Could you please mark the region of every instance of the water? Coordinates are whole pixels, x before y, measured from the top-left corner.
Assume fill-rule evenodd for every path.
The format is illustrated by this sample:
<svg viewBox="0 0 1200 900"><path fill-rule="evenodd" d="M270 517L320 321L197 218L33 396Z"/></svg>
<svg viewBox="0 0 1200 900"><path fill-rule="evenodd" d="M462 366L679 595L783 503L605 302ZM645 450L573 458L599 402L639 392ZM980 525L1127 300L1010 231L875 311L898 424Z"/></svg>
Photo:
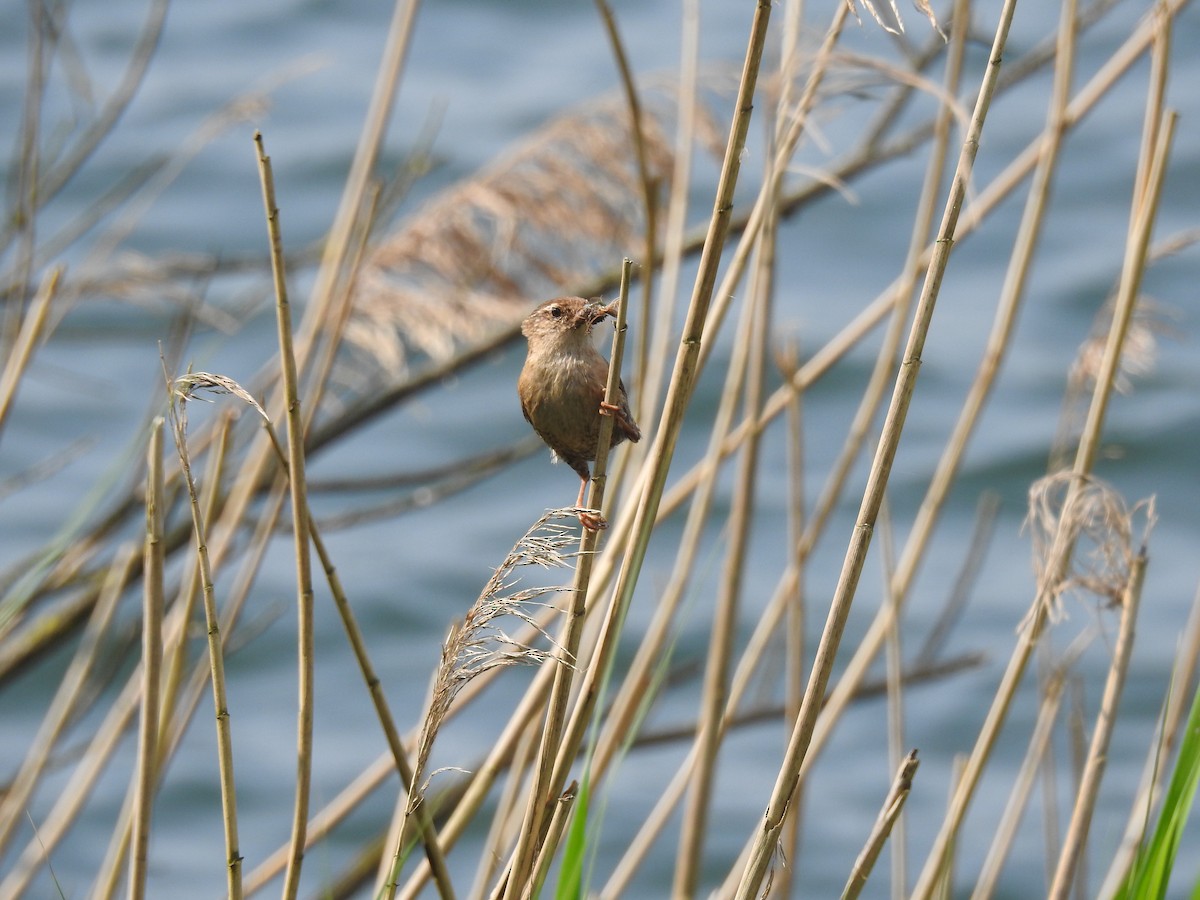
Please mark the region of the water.
<svg viewBox="0 0 1200 900"><path fill-rule="evenodd" d="M120 252L259 252L265 245L250 132L261 127L274 162L286 243L295 248L320 238L332 217L372 85L389 12L316 3L221 3L174 6L151 74L112 140L48 214L46 234L75 221L134 160L176 148L230 97L283 80L268 106L206 145L146 212ZM1032 592L1028 537L1019 532L1028 485L1040 474L1060 410L1065 368L1119 272L1148 68L1143 62L1071 137L1014 344L912 597L909 646L919 644L956 576L980 491L996 491L1003 500L994 543L952 647L988 652L985 666L939 684L914 687L908 697L908 741L921 750L922 766L909 804L911 857L919 863L940 817L953 756L969 749ZM1196 351L1196 251L1192 249L1152 270L1144 290L1167 308L1173 331L1160 337L1154 370L1111 405L1100 471L1131 501L1156 493L1158 514L1138 641L1093 833L1095 873L1119 835L1197 579L1200 493L1195 447L1200 435L1200 355ZM423 8L392 126L387 158L398 161L436 109L440 168L416 189L413 203L474 170L561 108L617 86L608 47L591 5L462 1ZM415 722L440 637L537 512L569 500L573 478L539 455L430 509L328 536L400 724ZM47 487L3 500L3 562L8 565L64 529L94 487L120 477L160 375L157 342L169 334L169 312L154 302L138 307L96 303L74 308L36 359L4 435L0 475L13 476L81 437L91 442ZM776 328L814 351L893 278L905 245L922 155L852 184L856 199L831 197L783 227ZM264 630L229 666L244 856L250 869L285 840L291 815L294 741L293 588L287 541L280 540L254 591L248 613ZM905 536L982 349L1021 205L1018 197L956 249L941 297L889 496L898 545ZM514 347L313 459L312 477L406 470L510 442L527 433L512 394L521 353ZM881 701L854 709L839 729L805 803L813 827L795 864L805 897L836 893L888 782ZM207 695L169 776L156 816L150 896L211 897L223 891L215 758ZM330 605L319 601L314 804L326 802L384 748ZM718 822L707 844L716 871L726 868L762 812L785 736L773 725L752 727L732 738L719 784ZM1195 226L1200 182L1196 47L1200 18L1189 11L1176 29L1170 102L1182 115L1156 237ZM808 398L810 499L837 451L874 351L858 350ZM133 750L127 741L118 767L51 862L67 896L82 895L106 846ZM143 6L128 2L75 5L72 32L97 81L110 86L123 64ZM961 848L963 872L976 872L1033 717L1031 687L1014 708L996 770L986 779ZM1049 82L1041 78L995 105L978 159L977 180L985 184L1040 125ZM57 652L0 694L0 759L10 773L44 709L65 656ZM614 852L648 812L642 785L663 783L683 751L676 745L634 755L607 800L604 846ZM638 72L672 70L679 54L677 5L658 2L616 6L629 56ZM194 365L248 381L271 353L273 324L257 314L234 336L203 328L189 347ZM770 597L786 534L782 491L762 491L747 585L745 623ZM394 781L331 841L307 857L307 890L331 876L388 815ZM15 135L23 85L25 19L15 6L0 10L0 113ZM713 533L704 550L676 654L700 659L724 539ZM851 527L863 466L818 553L808 583L814 620L822 617ZM1053 641L1060 650L1074 632L1095 624L1103 633L1079 664L1089 711L1099 694L1116 620L1077 603ZM708 62L739 60L748 28L748 5L707 4L702 17L702 55ZM1003 884L1010 897L1040 892L1041 826L1033 810ZM443 736L440 763L469 766L500 724L476 710ZM652 549L628 623L633 632L648 623L679 526L671 525ZM1084 43L1079 84L1129 32L1142 4L1128 4ZM709 375L679 446L676 473L699 458L718 382ZM1027 3L1019 10L1011 46L1022 51L1052 29L1057 12ZM651 729L691 721L696 706L691 688L669 690L650 716ZM868 564L845 646L862 632L879 599L878 552ZM670 856L647 865L634 894L662 897L670 880ZM763 453L769 482L784 483L783 431L775 425ZM223 281L213 295L230 310L265 298ZM886 36L867 23L848 38L861 52L883 52ZM526 681L522 672L502 684L494 706L502 717ZM64 778L55 773L29 809L39 822ZM476 835L453 858L460 883L469 884ZM1197 855L1184 853L1177 890L1196 878ZM50 95L47 119L69 112L61 94ZM991 31L996 3L976 14L980 29ZM834 119L821 123L835 143L848 127ZM976 48L965 83L976 80L984 50ZM810 146L803 158L815 166L825 154ZM30 896L54 890L43 876Z"/></svg>

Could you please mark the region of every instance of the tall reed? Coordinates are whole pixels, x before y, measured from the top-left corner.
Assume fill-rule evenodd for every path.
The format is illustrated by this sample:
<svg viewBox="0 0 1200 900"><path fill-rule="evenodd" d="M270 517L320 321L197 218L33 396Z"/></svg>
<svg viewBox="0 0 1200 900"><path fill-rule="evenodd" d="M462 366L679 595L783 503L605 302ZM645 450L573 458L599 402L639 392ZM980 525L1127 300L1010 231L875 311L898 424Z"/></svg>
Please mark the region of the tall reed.
<svg viewBox="0 0 1200 900"><path fill-rule="evenodd" d="M188 304L162 354L166 383L133 441L140 453L42 547L0 576L0 690L36 665L58 684L0 798L0 896L41 896L56 862L76 852L72 828L103 819L109 846L90 874L93 896L153 896L180 862L154 838L175 786L192 778L213 789L213 822L197 820L195 850L233 898L262 892L516 898L561 895L793 896L841 884L844 896L891 895L998 894L1012 868L1045 866L1050 897L1084 892L1108 849L1096 810L1127 803L1129 819L1100 891L1106 897L1167 890L1181 829L1196 789L1195 697L1200 613L1187 623L1140 789L1108 782L1140 623L1157 605L1140 599L1153 565L1152 504L1125 497L1097 475L1115 404L1155 323L1141 286L1162 254L1190 250L1195 235L1154 242L1178 129L1167 99L1174 29L1187 0L1160 0L1073 90L1095 23L1122 22L1112 3L1063 1L1056 31L1017 49L1009 39L1015 0L984 11L958 0L948 20L921 2L934 27L907 30L893 6L839 2L817 23L799 0L744 10L744 53L736 72L706 70L698 3L683 3L679 76L657 80L641 72L619 9L597 0L595 27L612 53L612 93L562 115L391 226L388 206L426 167L423 137L404 172L379 171L420 4L397 0L361 134L326 238L318 248L289 247L263 136L254 137L268 240L252 258L146 260L135 270L113 250L204 141L257 115L261 91L221 112L171 158L140 166L85 219L52 233L53 205L113 133L150 67L167 4L152 3L121 79L59 153L48 151L47 90L88 91L82 69L60 86L54 58L74 58L67 11L34 6L27 88L1 246L0 437L10 442L43 348L82 301L111 292L161 292ZM457 608L429 682L396 683L374 660L392 645L361 618L360 572L340 569L329 530L350 521L364 528L485 483L536 448L536 442L473 448L432 469L391 478L310 476L309 457L337 454L363 427L507 350L528 307L547 292L620 295L607 395L623 376L650 440L608 459L603 431L590 504L611 511L608 531L577 535L567 511L503 513L511 551L462 544L462 559L500 560L471 605L436 595L432 608ZM1050 472L1026 471L1036 584L983 722L961 721L935 746L913 687L979 668L979 655L950 635L994 537L995 501L983 499L963 559L938 529L960 491L981 491L967 446L989 440L986 415L1022 337L1018 324L1053 216L1060 173L1087 152L1069 138L1131 72L1145 80L1145 118L1111 311L1072 369L1060 427L1043 442ZM256 719L225 667L262 625L243 613L281 532L293 565L296 727L290 816L248 803L240 737ZM1100 629L1113 631L1101 697L1083 703L1078 776L1061 808L1050 798L1045 858L1019 858L1018 830L1057 751L1068 681L1101 644L1084 635L1056 656L1049 647L1070 593L1095 599ZM223 312L192 285L236 272L276 299L276 341L256 355L254 380L189 370L197 327ZM342 784L322 783L319 644L326 595L348 641L327 664L355 674L381 751ZM1025 190L998 286L969 286L982 350L974 372L952 372L929 337L968 238L998 230L996 212ZM792 220L833 227L830 197L872 191L904 178L912 210L897 247L846 246L839 259L819 259ZM794 296L818 306L807 281L895 249L895 278L872 300L828 312L829 335L786 333ZM962 389L961 405L902 493L890 488L930 366ZM884 695L877 770L845 774L834 751L863 699ZM1016 141L993 141L993 112L1026 79L1046 87L1047 107ZM920 569L964 574L924 640L911 613ZM861 804L824 805L828 774L862 784ZM189 431L188 410L214 392L238 399ZM214 746L212 772L181 771L202 730ZM70 448L0 492L28 491L69 460ZM1042 692L1028 709L1022 687L1033 654L1042 653ZM568 585L517 584L539 567L572 570ZM972 16L992 16L988 55L973 52ZM882 602L865 613L870 558L879 556ZM445 572L397 572L396 583L452 584ZM279 846L259 854L261 822L278 818ZM995 810L979 784L1002 777L1013 770ZM971 752L945 785L947 744ZM302 314L288 297L299 276L312 276ZM454 736L465 724L492 737L471 747ZM834 152L813 172L835 110ZM846 859L814 859L834 833ZM160 450L165 421L176 442L169 464ZM990 844L978 873L966 848ZM1033 724L1022 736L1010 721L1019 708ZM198 709L213 713L212 731L193 726ZM1014 757L998 758L1002 736L1016 742ZM330 497L341 507L329 520L316 513ZM683 719L667 728L657 704ZM74 642L60 664L45 654Z"/></svg>

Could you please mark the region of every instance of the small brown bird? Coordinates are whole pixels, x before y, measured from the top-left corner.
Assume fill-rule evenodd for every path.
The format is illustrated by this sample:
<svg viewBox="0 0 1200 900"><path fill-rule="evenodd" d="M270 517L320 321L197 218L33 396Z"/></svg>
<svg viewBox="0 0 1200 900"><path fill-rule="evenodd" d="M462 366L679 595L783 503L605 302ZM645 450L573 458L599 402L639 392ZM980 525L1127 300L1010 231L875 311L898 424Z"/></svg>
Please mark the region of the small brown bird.
<svg viewBox="0 0 1200 900"><path fill-rule="evenodd" d="M580 477L581 485L576 507L581 509L590 472L588 463L597 456L601 415L615 416L610 447L627 440L639 442L641 433L631 414L624 385L620 382L617 403L613 405L603 403L609 368L607 362L594 348L590 335L592 327L615 312L615 304L608 306L576 297L562 297L542 303L523 321L522 330L528 342L528 354L518 382L518 391L524 416L557 458L566 462ZM595 531L607 525L600 513L585 511L578 514L583 527Z"/></svg>

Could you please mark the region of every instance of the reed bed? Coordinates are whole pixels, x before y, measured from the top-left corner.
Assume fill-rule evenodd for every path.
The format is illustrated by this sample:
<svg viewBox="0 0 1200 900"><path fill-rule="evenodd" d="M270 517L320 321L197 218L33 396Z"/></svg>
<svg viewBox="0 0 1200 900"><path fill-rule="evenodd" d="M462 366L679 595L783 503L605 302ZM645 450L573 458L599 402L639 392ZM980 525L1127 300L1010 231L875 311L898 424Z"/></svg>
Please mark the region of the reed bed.
<svg viewBox="0 0 1200 900"><path fill-rule="evenodd" d="M161 345L162 373L132 457L103 500L0 576L0 691L17 691L30 671L57 686L42 718L0 776L0 896L114 896L192 895L156 836L155 820L178 780L202 781L215 811L196 846L232 899L277 889L289 897L818 896L805 845L849 833L841 896L996 896L1011 870L1044 868L1047 896L1161 897L1197 874L1177 851L1200 774L1200 605L1183 625L1137 790L1103 780L1131 669L1157 516L1153 497L1126 497L1103 476L1102 453L1115 394L1136 388L1164 319L1142 284L1159 260L1193 249L1198 232L1156 232L1178 123L1165 101L1183 0L1154 2L1096 71L1079 72L1079 49L1121 4L1063 0L1058 28L1033 47L1008 43L1017 2L920 10L908 23L880 3L746 3L745 55L736 71L700 67L697 3L683 2L681 70L654 78L637 72L622 41L621 14L598 0L596 23L613 49L615 90L556 118L484 169L409 210L404 193L429 166L423 142L398 173L379 166L419 4L397 0L369 110L336 214L319 249L291 247L264 133L245 148L263 187L263 251L238 258L107 259L140 213L205 139L253 120L263 95L236 100L171 160L150 160L107 196L95 218L53 233L40 218L114 132L151 63L168 4L153 3L122 80L66 148L49 155L40 110L55 53L73 53L59 10L32 4L30 80L1 239L4 300L0 440L39 352L82 301L101 296L137 303L154 293L181 311ZM521 316L547 295L618 293L609 397L622 370L648 440L607 460L604 431L588 504L608 514L607 532L580 532L570 509L549 510L494 551L494 572L474 598L433 598L450 615L435 670L402 685L379 675L389 640L361 622L353 572L341 569L326 534L350 524L374 529L510 471L538 442L477 448L441 466L390 479L309 477L309 456L332 457L360 431L513 345ZM1029 481L1030 595L1009 613L1011 657L993 674L952 629L968 616L998 515L994 493L980 486L975 533L949 554L937 531L1014 342L1060 168L1071 159L1073 130L1129 76L1141 80L1146 110L1121 256L1093 334L1062 362L1063 412ZM827 213L821 199L868 189L871 175L912 178L908 156L924 161L912 184L911 229L891 283L817 347L780 333L781 256L798 252L788 221ZM292 559L296 729L273 740L274 767L295 769L290 819L274 852L246 854L246 779L237 769L239 730L226 665L263 627L246 609L272 547ZM1005 201L1021 205L1001 283L974 288L994 316L975 372L954 372L963 400L912 501L890 484L929 359L926 346L960 244L993 224ZM313 783L321 734L319 605L332 607L348 641L328 665L355 672L378 725L379 757L343 784ZM193 333L232 313L196 285L236 273L273 297L277 341L261 348L252 380L190 370ZM821 781L858 703L884 697L878 797L830 807ZM955 723L956 771L922 769L925 720L911 714L919 684L955 692L967 673L995 681L982 715ZM1007 157L977 166L997 105L1032 79L1045 87L1044 124ZM100 821L112 836L86 887L62 887L53 874L78 824ZM814 403L849 370L854 385L828 467L813 468ZM960 573L925 636L910 614L919 569ZM62 455L0 484L6 516L78 451ZM817 173L804 153L845 108L852 133ZM770 728L772 771L745 773L743 741ZM1080 658L1105 650L1104 683L1073 702ZM1027 859L1018 835L1033 817L1039 783L1044 852ZM1066 609L1084 603L1094 624L1054 648ZM213 743L210 771L181 770L182 747ZM1115 805L1129 811L1118 845L1098 814ZM94 802L101 784L129 781L116 809ZM764 529L764 499L786 511L783 532ZM457 740L460 722L495 732L484 745ZM683 727L664 728L653 707L687 708ZM876 57L847 47L849 28L877 40ZM302 271L313 287L295 316L289 295ZM644 761L665 747L672 762L646 779ZM767 475L771 453L786 457L787 485ZM630 791L628 830L607 825ZM215 413L188 427L197 400L213 400ZM958 852L969 841L988 848L981 863ZM731 802L729 780L760 791ZM397 580L454 583L447 572ZM1078 746L1074 769L1057 744Z"/></svg>

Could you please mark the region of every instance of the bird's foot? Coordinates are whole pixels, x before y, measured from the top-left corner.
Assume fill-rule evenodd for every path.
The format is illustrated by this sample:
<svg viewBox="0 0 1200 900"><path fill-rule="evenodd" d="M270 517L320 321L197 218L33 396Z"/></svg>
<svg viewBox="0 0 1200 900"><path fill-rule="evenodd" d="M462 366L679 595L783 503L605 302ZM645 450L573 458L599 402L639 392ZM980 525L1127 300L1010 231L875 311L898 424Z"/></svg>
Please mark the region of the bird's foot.
<svg viewBox="0 0 1200 900"><path fill-rule="evenodd" d="M608 403L602 400L599 407L599 415L612 415L620 413L621 409L619 405Z"/></svg>
<svg viewBox="0 0 1200 900"><path fill-rule="evenodd" d="M592 510L578 507L575 511L580 522L586 530L594 532L606 529L608 525L607 521L603 515L597 510Z"/></svg>

